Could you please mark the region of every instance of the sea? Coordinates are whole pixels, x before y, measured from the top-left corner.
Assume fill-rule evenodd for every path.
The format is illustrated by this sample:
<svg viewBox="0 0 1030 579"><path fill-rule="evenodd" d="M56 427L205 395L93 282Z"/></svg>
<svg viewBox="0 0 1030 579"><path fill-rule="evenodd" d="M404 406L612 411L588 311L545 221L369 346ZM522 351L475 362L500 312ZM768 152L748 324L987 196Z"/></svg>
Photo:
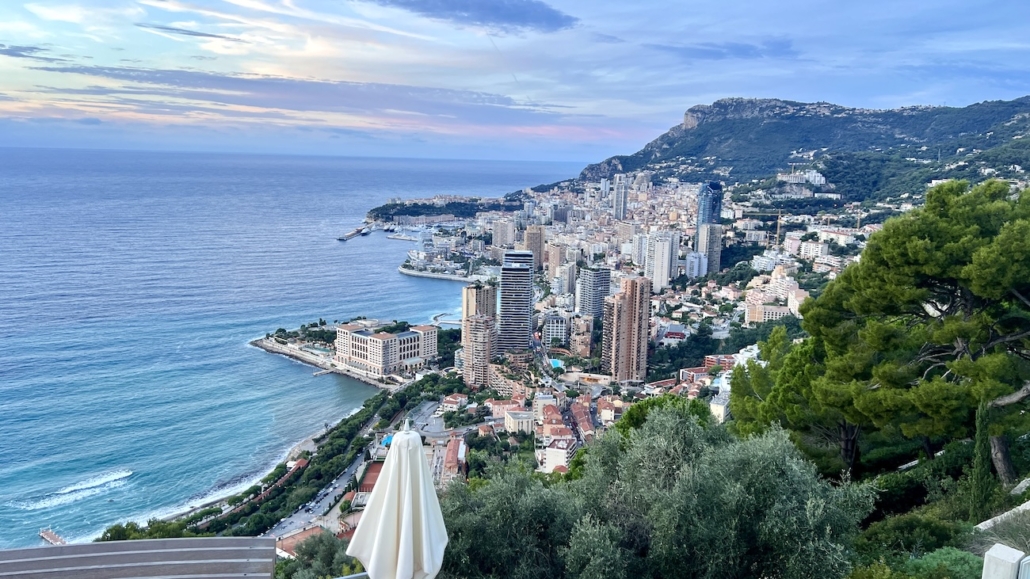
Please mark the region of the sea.
<svg viewBox="0 0 1030 579"><path fill-rule="evenodd" d="M425 324L436 314L460 315L460 283L411 277L396 272L413 243L388 239L383 231L341 242L336 237L358 226L369 209L392 199L444 195L495 196L577 175L581 163L468 161L26 149L0 149L0 549L39 545L39 528L49 527L71 542L91 541L111 524L161 517L244 488L269 471L296 443L353 413L376 389L339 375L313 376L313 368L247 345L265 333L323 319L329 322L360 316Z"/></svg>

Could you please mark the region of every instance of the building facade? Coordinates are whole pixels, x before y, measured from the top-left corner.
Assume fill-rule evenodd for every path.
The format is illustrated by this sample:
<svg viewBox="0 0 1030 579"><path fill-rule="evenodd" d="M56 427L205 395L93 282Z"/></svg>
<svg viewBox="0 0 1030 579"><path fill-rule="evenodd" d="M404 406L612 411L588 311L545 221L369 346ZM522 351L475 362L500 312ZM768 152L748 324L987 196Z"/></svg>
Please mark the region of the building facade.
<svg viewBox="0 0 1030 579"><path fill-rule="evenodd" d="M498 323L497 352L501 353L529 348L532 330L532 321L534 297L533 290L533 254L528 251L510 251L505 254L504 262L501 268L500 307Z"/></svg>
<svg viewBox="0 0 1030 579"><path fill-rule="evenodd" d="M697 222L698 226L711 223L718 224L721 219L723 193L721 184L717 182L710 182L702 185L698 193L698 200L697 204L698 208Z"/></svg>
<svg viewBox="0 0 1030 579"><path fill-rule="evenodd" d="M526 229L525 236L525 244L526 250L532 252L533 256L533 268L534 272L541 269L545 260L545 246L546 230L544 226L540 225L531 225Z"/></svg>
<svg viewBox="0 0 1030 579"><path fill-rule="evenodd" d="M434 326L415 326L404 332L396 333L376 332L356 324L337 326L336 353L335 362L347 368L378 376L383 376L400 371L417 369L425 365L427 361L437 355L437 335L438 329Z"/></svg>
<svg viewBox="0 0 1030 579"><path fill-rule="evenodd" d="M626 216L627 203L628 199L628 189L625 176L621 174L615 175L613 205L613 215L616 220L624 220Z"/></svg>
<svg viewBox="0 0 1030 579"><path fill-rule="evenodd" d="M604 268L591 269L585 268L579 272L576 291L576 310L581 314L594 317L601 316L605 297L610 296L611 280L611 270Z"/></svg>
<svg viewBox="0 0 1030 579"><path fill-rule="evenodd" d="M715 273L721 271L721 258L723 238L723 230L721 225L707 223L699 226L697 232L697 252L704 254L707 258L707 273Z"/></svg>
<svg viewBox="0 0 1030 579"><path fill-rule="evenodd" d="M645 274L652 282L652 291L659 293L669 286L671 281L676 275L678 260L679 235L670 231L660 231L651 234L648 238L648 243L645 264Z"/></svg>
<svg viewBox="0 0 1030 579"><path fill-rule="evenodd" d="M650 334L649 329L651 282L647 277L623 278L620 292L605 299L603 318L602 369L616 381L643 381L646 376L647 350Z"/></svg>
<svg viewBox="0 0 1030 579"><path fill-rule="evenodd" d="M497 309L497 287L493 285L483 284L477 282L464 287L462 291L462 319L477 315L484 315L492 317L496 317Z"/></svg>
<svg viewBox="0 0 1030 579"><path fill-rule="evenodd" d="M494 317L487 315L474 315L464 319L462 328L463 358L462 374L466 385L473 390L488 388L490 380L489 368L496 351L496 341L497 331Z"/></svg>

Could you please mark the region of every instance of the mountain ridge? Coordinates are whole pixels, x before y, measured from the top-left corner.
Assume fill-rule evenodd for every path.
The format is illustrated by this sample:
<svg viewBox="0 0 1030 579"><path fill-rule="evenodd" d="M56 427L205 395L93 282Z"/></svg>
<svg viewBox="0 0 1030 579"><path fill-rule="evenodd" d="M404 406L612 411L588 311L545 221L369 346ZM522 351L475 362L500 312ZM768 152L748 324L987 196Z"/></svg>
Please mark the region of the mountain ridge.
<svg viewBox="0 0 1030 579"><path fill-rule="evenodd" d="M727 98L690 107L684 114L683 120L633 154L614 156L584 168L579 178L586 181L595 181L621 172L650 171L660 178L674 177L684 181L721 180L729 183L763 179L788 168L792 161L818 161L840 155L895 157L902 153L922 164L964 157L970 148L979 152L1005 145L1030 133L1030 95L1009 101L986 101L963 107L919 105L890 109L853 108L826 102L807 103L780 99ZM1012 157L1030 162L1030 153L1021 150Z"/></svg>

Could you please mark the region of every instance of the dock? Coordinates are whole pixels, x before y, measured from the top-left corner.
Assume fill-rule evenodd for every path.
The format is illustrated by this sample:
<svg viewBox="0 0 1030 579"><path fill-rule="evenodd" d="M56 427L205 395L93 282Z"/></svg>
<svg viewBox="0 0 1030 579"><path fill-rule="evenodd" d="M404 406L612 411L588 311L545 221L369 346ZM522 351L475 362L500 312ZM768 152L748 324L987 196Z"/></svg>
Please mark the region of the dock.
<svg viewBox="0 0 1030 579"><path fill-rule="evenodd" d="M39 534L40 538L41 538L48 543L55 546L67 545L67 541L61 537L49 527L40 529Z"/></svg>
<svg viewBox="0 0 1030 579"><path fill-rule="evenodd" d="M318 376L326 375L334 372L334 370L330 369L324 369L313 373L313 376L317 377Z"/></svg>

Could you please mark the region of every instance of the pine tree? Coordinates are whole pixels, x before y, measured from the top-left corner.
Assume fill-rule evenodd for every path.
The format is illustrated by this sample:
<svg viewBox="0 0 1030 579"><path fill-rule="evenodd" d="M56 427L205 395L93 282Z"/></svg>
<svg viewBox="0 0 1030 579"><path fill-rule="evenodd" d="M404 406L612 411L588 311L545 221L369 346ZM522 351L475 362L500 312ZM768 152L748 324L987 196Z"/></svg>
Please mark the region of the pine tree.
<svg viewBox="0 0 1030 579"><path fill-rule="evenodd" d="M975 425L975 438L974 461L971 475L970 522L978 523L986 519L989 515L989 500L995 486L995 482L991 473L991 453L989 435L989 408L986 401L981 401L976 412Z"/></svg>

